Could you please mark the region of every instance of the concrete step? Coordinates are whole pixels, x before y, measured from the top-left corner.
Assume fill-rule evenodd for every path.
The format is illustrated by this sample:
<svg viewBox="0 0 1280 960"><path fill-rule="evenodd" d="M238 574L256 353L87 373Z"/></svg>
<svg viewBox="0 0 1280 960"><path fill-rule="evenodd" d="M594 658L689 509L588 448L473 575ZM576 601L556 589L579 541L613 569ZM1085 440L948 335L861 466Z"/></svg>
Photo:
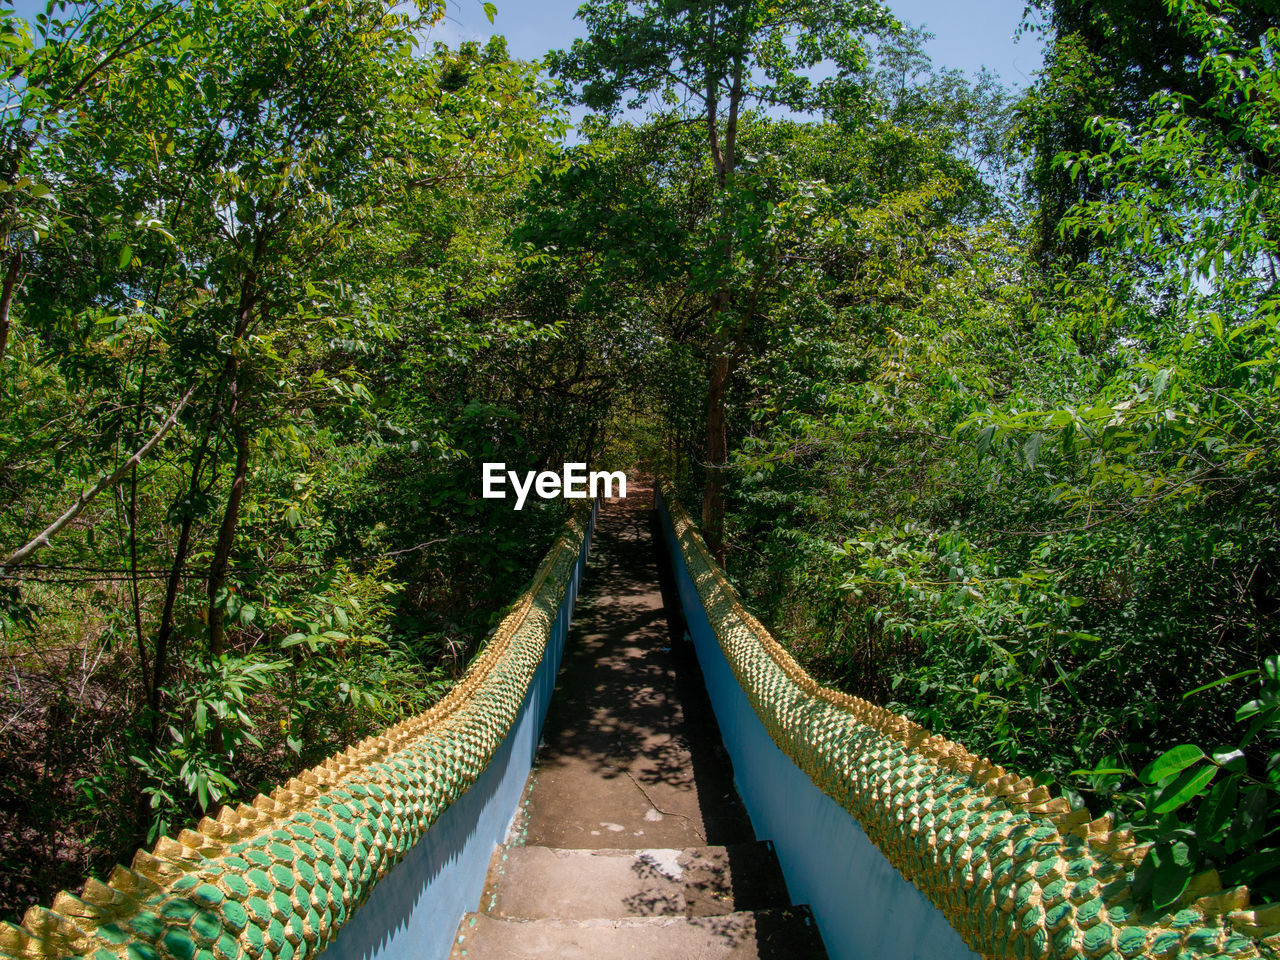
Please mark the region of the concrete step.
<svg viewBox="0 0 1280 960"><path fill-rule="evenodd" d="M477 913L464 916L450 960L646 960L823 960L826 956L818 931L806 908L784 908L702 917L637 917L607 920L511 920Z"/></svg>
<svg viewBox="0 0 1280 960"><path fill-rule="evenodd" d="M515 846L497 851L480 910L499 918L582 920L606 918L721 915L790 903L785 883L771 846L763 841L723 846L709 846L686 849L559 849L536 846Z"/></svg>

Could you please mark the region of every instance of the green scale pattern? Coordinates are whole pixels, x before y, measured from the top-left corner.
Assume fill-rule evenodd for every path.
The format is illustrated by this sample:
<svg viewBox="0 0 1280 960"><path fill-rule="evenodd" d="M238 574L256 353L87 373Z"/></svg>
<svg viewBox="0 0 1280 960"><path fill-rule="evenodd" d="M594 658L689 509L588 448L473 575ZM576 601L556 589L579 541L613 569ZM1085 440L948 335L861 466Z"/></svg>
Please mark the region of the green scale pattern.
<svg viewBox="0 0 1280 960"><path fill-rule="evenodd" d="M422 715L391 728L306 773L271 795L222 813L136 857L131 870L118 866L107 884L90 879L81 897L61 893L50 910L33 906L19 926L0 927L0 958L90 957L94 960L291 960L316 956L367 898L375 885L422 836L439 815L475 782L509 732L543 654L586 534L586 514L583 510L567 526L542 563L529 588L499 626L485 652L444 701Z"/></svg>
<svg viewBox="0 0 1280 960"><path fill-rule="evenodd" d="M1133 958L1276 957L1280 907L1250 908L1247 888L1223 891L1213 872L1195 879L1177 910L1159 915L1144 914L1131 895L1133 872L1147 850L1105 818L1091 821L1087 810L1072 810L1067 802L897 715L869 703L819 686L743 607L667 482L661 483L681 552L725 659L774 742L821 789L849 812L897 870L929 898L970 947L985 957L1024 960L1083 957L1110 960Z"/></svg>

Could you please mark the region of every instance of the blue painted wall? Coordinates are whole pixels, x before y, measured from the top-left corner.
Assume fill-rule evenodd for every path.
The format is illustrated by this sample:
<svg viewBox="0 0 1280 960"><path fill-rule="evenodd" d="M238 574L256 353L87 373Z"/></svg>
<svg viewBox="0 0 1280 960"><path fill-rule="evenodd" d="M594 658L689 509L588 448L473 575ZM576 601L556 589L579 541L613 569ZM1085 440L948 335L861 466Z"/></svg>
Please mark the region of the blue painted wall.
<svg viewBox="0 0 1280 960"><path fill-rule="evenodd" d="M377 883L365 904L359 908L321 955L322 960L446 960L463 914L477 909L494 846L502 841L515 814L534 759L547 709L553 692L578 591L584 573L598 506L593 505L588 531L544 654L509 734L475 784L437 819L420 841Z"/></svg>
<svg viewBox="0 0 1280 960"><path fill-rule="evenodd" d="M732 760L735 781L758 838L773 842L794 904L809 904L832 960L978 960L941 913L889 863L851 815L825 794L774 744L726 662L678 546L666 504L658 492L657 503L673 574L688 630L693 641L725 746Z"/></svg>

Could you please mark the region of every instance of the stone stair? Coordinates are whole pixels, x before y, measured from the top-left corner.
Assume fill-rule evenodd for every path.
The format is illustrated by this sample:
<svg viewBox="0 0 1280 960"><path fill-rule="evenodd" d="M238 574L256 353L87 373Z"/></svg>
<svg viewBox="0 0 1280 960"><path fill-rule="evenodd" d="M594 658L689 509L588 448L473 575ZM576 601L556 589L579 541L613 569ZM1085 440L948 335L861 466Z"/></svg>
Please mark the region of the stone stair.
<svg viewBox="0 0 1280 960"><path fill-rule="evenodd" d="M503 846L495 853L479 912L466 915L460 925L451 960L604 960L609 957L636 960L819 960L827 955L807 908L790 906L784 882L771 846L763 841L683 849L558 849L541 846Z"/></svg>
<svg viewBox="0 0 1280 960"><path fill-rule="evenodd" d="M666 607L662 585L671 590L653 543L651 501L637 490L626 501L612 500L600 516L593 553L536 760L515 823L492 860L479 910L463 917L451 953L455 960L826 960L821 938L807 908L792 906L773 848L757 840L737 792L696 658L678 617L678 599Z"/></svg>

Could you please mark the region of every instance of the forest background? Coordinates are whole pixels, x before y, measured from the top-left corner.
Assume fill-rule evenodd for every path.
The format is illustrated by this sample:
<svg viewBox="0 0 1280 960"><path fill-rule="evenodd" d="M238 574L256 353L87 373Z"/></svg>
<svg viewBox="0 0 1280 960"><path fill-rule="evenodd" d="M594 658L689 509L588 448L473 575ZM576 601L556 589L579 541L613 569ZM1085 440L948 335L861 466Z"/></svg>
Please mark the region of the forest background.
<svg viewBox="0 0 1280 960"><path fill-rule="evenodd" d="M0 908L7 919L125 858L136 845L275 782L438 698L464 670L559 526L559 504L516 512L480 497L479 464L491 459L538 471L571 460L674 477L747 602L819 679L891 707L1124 823L1153 844L1134 889L1156 909L1176 902L1198 870L1280 896L1280 555L1277 540L1280 41L1271 4L1197 0L1036 0L1024 23L1045 45L1044 67L1025 90L930 63L924 35L881 7L838 0L587 2L580 41L533 64L511 58L504 42L433 44L444 8L369 0L101 0L57 3L29 18L0 6L0 673Z"/></svg>

